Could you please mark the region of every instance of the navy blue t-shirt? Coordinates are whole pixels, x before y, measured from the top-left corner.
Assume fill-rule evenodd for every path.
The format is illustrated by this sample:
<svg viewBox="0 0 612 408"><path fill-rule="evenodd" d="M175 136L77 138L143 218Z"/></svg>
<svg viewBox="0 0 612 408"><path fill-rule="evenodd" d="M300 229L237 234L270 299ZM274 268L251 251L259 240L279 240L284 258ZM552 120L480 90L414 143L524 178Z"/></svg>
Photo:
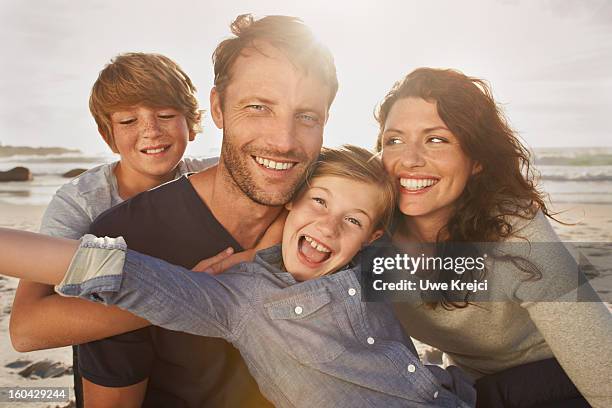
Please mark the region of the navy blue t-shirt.
<svg viewBox="0 0 612 408"><path fill-rule="evenodd" d="M271 406L261 394L238 351L224 340L197 336L153 326L78 346L78 366L81 376L96 384L111 387L129 386L149 378L144 407L249 407ZM200 260L213 256L230 246L238 251L242 248L216 219L194 189L186 176L140 194L101 214L90 227L90 233L97 236L124 237L130 249L188 268L194 267Z"/></svg>

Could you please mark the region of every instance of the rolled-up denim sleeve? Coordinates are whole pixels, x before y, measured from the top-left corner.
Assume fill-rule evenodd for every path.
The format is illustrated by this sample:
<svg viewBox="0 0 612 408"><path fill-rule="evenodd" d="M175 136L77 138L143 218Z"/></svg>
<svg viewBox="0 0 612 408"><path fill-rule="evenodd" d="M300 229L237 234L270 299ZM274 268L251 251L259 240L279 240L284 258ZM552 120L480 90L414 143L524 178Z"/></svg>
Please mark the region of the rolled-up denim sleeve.
<svg viewBox="0 0 612 408"><path fill-rule="evenodd" d="M56 286L56 292L64 296L79 297L92 301L117 306L147 320L153 324L167 329L205 336L225 338L231 340L235 331L240 324L240 319L235 319L242 314L237 312L241 305L231 286L226 285L206 273L195 272L128 249L122 238L98 238L88 234L83 239L62 282Z"/></svg>

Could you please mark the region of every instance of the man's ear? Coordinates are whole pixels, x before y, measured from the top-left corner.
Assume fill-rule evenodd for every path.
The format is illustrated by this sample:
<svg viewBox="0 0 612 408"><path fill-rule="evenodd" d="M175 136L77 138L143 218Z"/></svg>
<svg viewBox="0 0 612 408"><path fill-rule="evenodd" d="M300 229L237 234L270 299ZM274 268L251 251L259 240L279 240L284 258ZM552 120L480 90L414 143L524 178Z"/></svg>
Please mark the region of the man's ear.
<svg viewBox="0 0 612 408"><path fill-rule="evenodd" d="M116 147L112 140L112 138L107 135L100 126L99 128L98 126L98 131L99 133L107 144L111 149L113 152L119 154L119 152Z"/></svg>
<svg viewBox="0 0 612 408"><path fill-rule="evenodd" d="M482 166L479 161L475 161L473 164L473 166L471 174L474 175L480 173L482 170Z"/></svg>
<svg viewBox="0 0 612 408"><path fill-rule="evenodd" d="M224 124L223 123L223 117L221 96L219 92L217 91L216 87L212 87L210 94L210 98L211 116L215 124L218 129L223 129Z"/></svg>
<svg viewBox="0 0 612 408"><path fill-rule="evenodd" d="M370 244L379 238L384 234L384 230L380 229L379 229L375 231L374 231L370 237L369 241L367 242L368 246Z"/></svg>

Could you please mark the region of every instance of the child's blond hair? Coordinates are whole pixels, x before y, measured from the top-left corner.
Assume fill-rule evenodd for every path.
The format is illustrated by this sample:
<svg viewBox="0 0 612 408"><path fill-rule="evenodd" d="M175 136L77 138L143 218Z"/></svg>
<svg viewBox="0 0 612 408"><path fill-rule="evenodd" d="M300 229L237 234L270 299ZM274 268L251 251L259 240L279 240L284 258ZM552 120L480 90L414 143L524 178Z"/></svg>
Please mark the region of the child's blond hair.
<svg viewBox="0 0 612 408"><path fill-rule="evenodd" d="M392 221L397 199L397 187L385 170L378 155L367 149L352 145L344 145L338 148L329 148L323 147L317 161L311 165L305 175L305 179L298 193L299 196L309 185L311 181L317 178L327 176L334 176L374 185L378 188L380 193L375 198L378 202L378 210L373 229L383 229L388 232Z"/></svg>
<svg viewBox="0 0 612 408"><path fill-rule="evenodd" d="M162 55L149 53L125 53L117 56L110 61L100 73L92 88L89 104L90 110L101 132L110 148L117 153L110 117L112 113L121 109L141 103L153 107L170 107L178 110L185 116L189 131L195 134L201 131L200 119L201 115L195 95L196 89L187 74L172 60Z"/></svg>

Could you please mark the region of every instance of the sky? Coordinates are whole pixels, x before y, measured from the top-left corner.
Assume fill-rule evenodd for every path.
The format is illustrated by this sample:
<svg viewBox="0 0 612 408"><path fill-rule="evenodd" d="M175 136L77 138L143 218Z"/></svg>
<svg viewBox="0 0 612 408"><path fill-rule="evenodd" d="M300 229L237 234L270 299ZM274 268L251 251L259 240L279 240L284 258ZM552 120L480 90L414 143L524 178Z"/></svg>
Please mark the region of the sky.
<svg viewBox="0 0 612 408"><path fill-rule="evenodd" d="M334 53L340 85L325 132L325 144L333 147L348 142L372 148L378 131L372 111L394 82L419 66L452 68L489 81L512 126L530 147L612 146L612 126L609 118L612 111L612 2L605 0L489 0L459 1L354 0L349 2L321 0L262 0L255 2L223 0L154 2L149 0L121 1L114 0L88 1L53 0L35 3L18 0L0 0L0 35L3 39L0 68L0 143L5 145L56 146L75 148L93 154L108 151L88 110L89 91L100 70L117 53L133 51L162 53L177 61L195 82L201 107L208 110L208 97L213 79L211 55L216 45L230 34L229 25L236 15L250 12L259 17L272 14L292 15L302 18ZM221 144L221 133L206 114L203 131L187 150L189 155L206 155L216 151Z"/></svg>

